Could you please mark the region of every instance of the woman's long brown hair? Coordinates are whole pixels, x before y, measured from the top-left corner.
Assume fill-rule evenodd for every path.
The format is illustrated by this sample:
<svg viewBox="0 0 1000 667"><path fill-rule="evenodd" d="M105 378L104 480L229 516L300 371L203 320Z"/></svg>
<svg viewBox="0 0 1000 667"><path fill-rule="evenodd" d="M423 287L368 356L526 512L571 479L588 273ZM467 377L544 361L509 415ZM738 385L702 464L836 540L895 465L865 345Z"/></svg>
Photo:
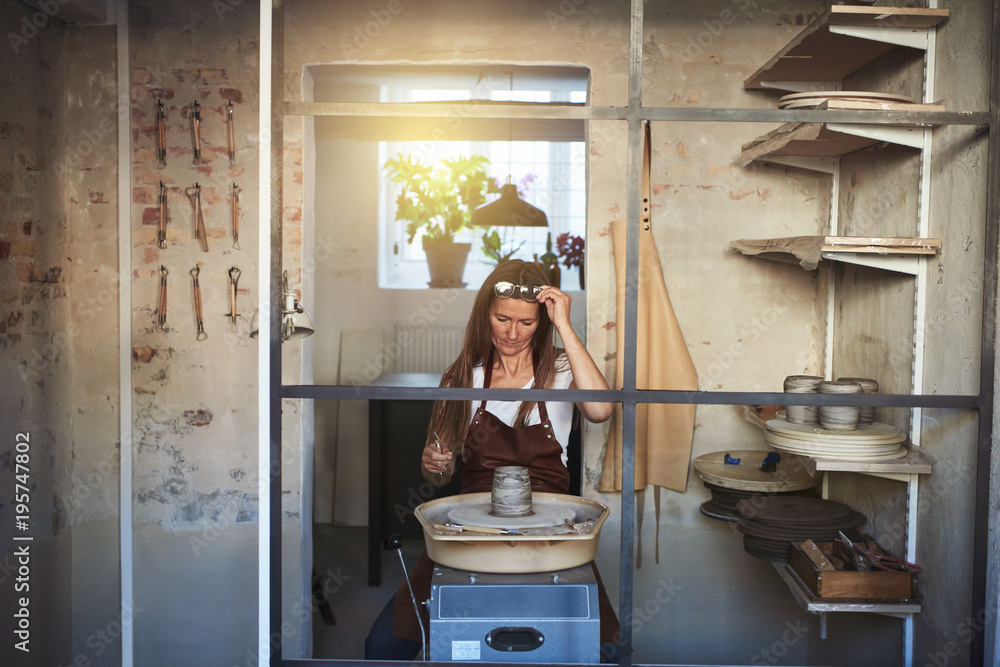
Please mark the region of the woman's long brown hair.
<svg viewBox="0 0 1000 667"><path fill-rule="evenodd" d="M444 373L440 387L472 387L473 369L479 365L485 365L493 350L490 322L490 307L495 299L494 284L506 280L517 285L547 285L547 277L538 265L520 260L510 260L499 264L484 282L477 295L466 329L463 349L459 357ZM442 444L454 452L463 451L463 458L468 454L462 449L471 418L471 406L468 400L435 401L426 442L433 442L435 432L440 436ZM532 350L538 361L534 374L533 388L551 388L555 375L555 362L557 351L553 343L553 326L544 305L538 304L538 327L532 339ZM526 401L521 404L514 423L516 427L524 426L536 401Z"/></svg>

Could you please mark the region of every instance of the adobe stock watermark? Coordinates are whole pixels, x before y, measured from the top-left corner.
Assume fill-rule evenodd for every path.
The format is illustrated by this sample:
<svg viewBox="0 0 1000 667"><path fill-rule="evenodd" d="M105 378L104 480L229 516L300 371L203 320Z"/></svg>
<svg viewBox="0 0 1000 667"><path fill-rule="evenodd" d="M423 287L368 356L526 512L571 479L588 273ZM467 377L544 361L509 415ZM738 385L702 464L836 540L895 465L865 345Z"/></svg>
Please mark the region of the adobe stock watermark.
<svg viewBox="0 0 1000 667"><path fill-rule="evenodd" d="M384 345L382 351L378 354L365 360L365 365L361 372L351 376L350 381L357 391L361 386L368 385L376 378L390 368L396 359L409 347L415 343L414 336L410 332L404 331L399 334L398 339ZM426 327L436 322L447 311L449 306L455 302L461 292L461 288L449 288L443 290L426 306L421 306L410 314L405 323L412 327Z"/></svg>
<svg viewBox="0 0 1000 667"><path fill-rule="evenodd" d="M58 359L60 354L68 348L73 340L87 329L87 325L91 322L106 308L117 306L119 292L123 285L127 284L121 274L117 274L105 287L94 291L85 299L77 299L73 310L75 316L65 330L52 333L49 342L37 349L32 349L30 359L23 359L18 367L18 372L24 383L36 378Z"/></svg>
<svg viewBox="0 0 1000 667"><path fill-rule="evenodd" d="M7 32L8 43L15 54L32 39L38 35L39 31L45 28L57 15L61 6L68 4L71 0L41 0L37 3L41 10L35 12L31 17L22 17L18 32Z"/></svg>
<svg viewBox="0 0 1000 667"><path fill-rule="evenodd" d="M704 56L707 50L713 46L721 37L727 28L737 20L737 12L749 12L756 8L756 3L751 0L730 0L736 11L732 8L724 8L714 18L701 21L704 28L693 37L688 37L686 54L693 60Z"/></svg>
<svg viewBox="0 0 1000 667"><path fill-rule="evenodd" d="M125 628L133 625L135 618L147 609L136 606L134 607L126 604L118 617L90 634L84 642L89 651L77 653L71 662L63 666L61 662L57 667L90 667L95 664L91 659L100 657L115 644L119 642Z"/></svg>
<svg viewBox="0 0 1000 667"><path fill-rule="evenodd" d="M942 645L939 651L927 654L928 661L924 663L924 667L946 667L952 663L953 659L957 658L963 653L963 648L971 644L976 635L983 632L986 626L987 618L987 609L979 609L975 616L968 616L959 623L955 629L956 639L949 640ZM963 659L960 664L967 664Z"/></svg>
<svg viewBox="0 0 1000 667"><path fill-rule="evenodd" d="M799 618L794 621L786 621L786 628L779 639L773 642L770 647L765 648L751 658L750 665L757 666L777 664L788 652L791 647L793 647L807 635L809 629Z"/></svg>
<svg viewBox="0 0 1000 667"><path fill-rule="evenodd" d="M403 0L388 0L383 8L370 10L368 15L371 19L361 23L355 24L349 42L345 40L341 44L342 55L347 58L356 58L371 44L373 40L380 36L393 20L405 10ZM414 0L406 0L408 4Z"/></svg>
<svg viewBox="0 0 1000 667"><path fill-rule="evenodd" d="M631 626L633 643L635 639L646 627L650 627L653 620L668 606L670 602L683 588L670 577L659 579L656 591L640 604L634 604L631 612L621 620L621 624ZM608 661L616 658L620 649L624 648L625 641L620 630L614 636L611 642L606 643L601 646L601 655Z"/></svg>
<svg viewBox="0 0 1000 667"><path fill-rule="evenodd" d="M323 583L319 591L314 591L308 602L299 600L290 611L290 615L299 625L295 625L289 620L282 620L278 632L262 632L260 636L261 643L257 645L266 643L266 649L268 660L279 651L284 642L299 633L305 626L306 621L317 607L343 588L345 582L349 580L350 576L342 573L339 566L335 572L328 568L323 576ZM245 652L245 658L242 664L234 663L231 667L258 667L261 663L261 651L247 648Z"/></svg>
<svg viewBox="0 0 1000 667"><path fill-rule="evenodd" d="M544 14L550 28L557 28L565 24L572 15L576 12L578 8L587 3L590 0L562 0L555 10L546 10Z"/></svg>

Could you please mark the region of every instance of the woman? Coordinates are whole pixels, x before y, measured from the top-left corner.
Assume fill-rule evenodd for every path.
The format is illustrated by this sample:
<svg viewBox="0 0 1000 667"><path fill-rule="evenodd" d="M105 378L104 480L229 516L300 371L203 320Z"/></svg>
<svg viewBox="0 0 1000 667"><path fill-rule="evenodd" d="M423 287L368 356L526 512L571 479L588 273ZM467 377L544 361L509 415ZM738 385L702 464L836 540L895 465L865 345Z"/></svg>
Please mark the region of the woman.
<svg viewBox="0 0 1000 667"><path fill-rule="evenodd" d="M545 275L537 264L514 260L500 264L479 289L467 327L463 349L458 359L444 372L441 387L610 389L604 377L572 327L570 319L571 296L546 283ZM567 493L569 481L566 450L573 412L573 403L490 401L436 401L421 459L423 476L437 487L448 483L460 461L461 493L490 492L494 468L505 465L520 465L529 467L533 491ZM420 647L420 630L405 581L376 621L366 642L366 659L398 660L415 658ZM410 574L418 602L428 598L433 564L424 552ZM601 422L611 417L613 406L610 402L582 402L577 404L586 420ZM602 586L602 643L606 643L618 627ZM553 327L565 346L558 350L553 343Z"/></svg>

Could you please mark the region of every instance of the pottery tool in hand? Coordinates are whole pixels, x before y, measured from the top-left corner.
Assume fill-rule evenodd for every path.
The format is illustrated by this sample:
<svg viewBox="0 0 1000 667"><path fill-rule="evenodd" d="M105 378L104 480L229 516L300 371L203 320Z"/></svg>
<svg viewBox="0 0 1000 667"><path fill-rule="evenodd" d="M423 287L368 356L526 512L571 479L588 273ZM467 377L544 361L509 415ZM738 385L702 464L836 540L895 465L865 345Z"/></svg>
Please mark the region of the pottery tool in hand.
<svg viewBox="0 0 1000 667"><path fill-rule="evenodd" d="M157 167L161 168L166 166L166 150L165 127L165 114L164 107L161 100L157 100L156 109L156 119L157 147L156 151Z"/></svg>
<svg viewBox="0 0 1000 667"><path fill-rule="evenodd" d="M187 188L185 192L191 200L194 207L195 227L195 238L199 239L202 251L207 252L208 250L207 235L204 224L200 194L201 190L199 183L196 182L195 186Z"/></svg>
<svg viewBox="0 0 1000 667"><path fill-rule="evenodd" d="M202 164L201 151L200 122L200 105L196 99L191 108L191 113L192 127L194 146L194 151L193 164Z"/></svg>
<svg viewBox="0 0 1000 667"><path fill-rule="evenodd" d="M158 202L159 214L157 236L157 246L161 248L166 248L167 205L167 189L161 180L159 186Z"/></svg>
<svg viewBox="0 0 1000 667"><path fill-rule="evenodd" d="M200 267L197 266L190 271L193 279L193 288L197 330L197 340L201 341L206 339L207 335L204 330L203 322L201 298L199 281Z"/></svg>
<svg viewBox="0 0 1000 667"><path fill-rule="evenodd" d="M438 453L443 453L442 446L440 441L440 437L438 435L436 432L432 432L435 438L435 446ZM444 472L443 471L436 473L443 476Z"/></svg>
<svg viewBox="0 0 1000 667"><path fill-rule="evenodd" d="M240 249L239 240L239 195L240 189L234 182L232 186L231 206L232 216L232 221L231 225L233 240L233 248L238 250Z"/></svg>
<svg viewBox="0 0 1000 667"><path fill-rule="evenodd" d="M226 105L226 111L228 135L228 145L229 165L230 169L236 167L235 154L235 138L234 131L233 108L232 100L229 100Z"/></svg>
<svg viewBox="0 0 1000 667"><path fill-rule="evenodd" d="M230 312L226 316L230 318L231 328L235 330L236 326L236 320L238 316L236 305L237 289L238 282L241 272L237 267L233 266L228 273L230 281L230 291L229 295L230 301Z"/></svg>
<svg viewBox="0 0 1000 667"><path fill-rule="evenodd" d="M160 284L159 297L157 311L157 324L160 329L165 329L166 325L167 305L167 280L168 270L161 264L160 271Z"/></svg>

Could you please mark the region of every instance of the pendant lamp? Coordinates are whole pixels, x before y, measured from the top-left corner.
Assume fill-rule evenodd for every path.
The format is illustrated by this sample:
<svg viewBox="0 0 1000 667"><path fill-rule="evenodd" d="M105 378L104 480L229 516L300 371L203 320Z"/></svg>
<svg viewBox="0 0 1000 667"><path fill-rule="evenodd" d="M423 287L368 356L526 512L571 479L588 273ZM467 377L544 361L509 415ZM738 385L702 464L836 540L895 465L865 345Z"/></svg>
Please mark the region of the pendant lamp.
<svg viewBox="0 0 1000 667"><path fill-rule="evenodd" d="M480 206L473 210L471 218L471 225L477 227L548 227L547 217L544 211L524 201L518 197L517 186L509 182L501 187L500 197L492 202Z"/></svg>

